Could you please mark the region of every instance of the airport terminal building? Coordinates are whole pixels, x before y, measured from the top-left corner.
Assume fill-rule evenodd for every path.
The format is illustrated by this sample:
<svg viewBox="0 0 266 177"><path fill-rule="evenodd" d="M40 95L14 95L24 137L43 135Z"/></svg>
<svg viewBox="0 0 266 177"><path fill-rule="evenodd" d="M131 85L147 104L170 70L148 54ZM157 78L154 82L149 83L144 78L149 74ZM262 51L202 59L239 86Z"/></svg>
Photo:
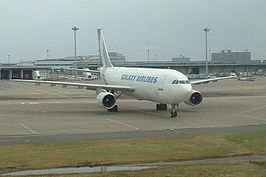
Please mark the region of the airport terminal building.
<svg viewBox="0 0 266 177"><path fill-rule="evenodd" d="M99 55L89 55L87 56L78 56L76 61L74 57L69 57L49 59L45 59L19 63L15 64L0 64L0 79L33 79L33 70L37 70L41 73L41 79L48 78L51 73L59 72L63 68L75 67L80 68L88 68L96 70L100 66L99 59ZM223 51L211 54L211 61L208 61L208 68L209 74L218 74L229 73L233 71L236 71L244 73L266 75L266 64L265 60L251 60L251 53L247 51L241 52L234 52L230 50L223 50ZM114 65L114 66L133 67L163 68L169 68L173 69L178 70L187 75L190 74L204 74L206 71L206 61L191 61L189 57L185 57L183 56L175 58L172 58L172 61L126 61L126 57L122 54L115 52L109 52L110 57Z"/></svg>

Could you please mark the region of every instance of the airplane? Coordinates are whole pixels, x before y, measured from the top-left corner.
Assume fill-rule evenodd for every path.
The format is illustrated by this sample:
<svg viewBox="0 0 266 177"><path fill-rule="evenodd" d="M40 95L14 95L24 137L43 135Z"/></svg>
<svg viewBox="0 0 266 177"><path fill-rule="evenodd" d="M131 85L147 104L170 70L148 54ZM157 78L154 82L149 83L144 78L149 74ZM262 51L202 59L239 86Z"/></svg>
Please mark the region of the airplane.
<svg viewBox="0 0 266 177"><path fill-rule="evenodd" d="M69 68L61 68L62 70L71 71L82 72L85 79L86 80L93 80L97 79L97 75L96 77L95 73L99 73L99 71L91 70L88 68L81 69Z"/></svg>
<svg viewBox="0 0 266 177"><path fill-rule="evenodd" d="M171 104L170 118L174 118L177 117L177 113L176 109L180 103L185 103L192 106L198 105L202 102L203 98L202 94L199 91L193 90L192 85L197 84L204 84L215 81L226 79L235 78L235 75L224 77L213 78L191 81L182 73L176 70L170 69L139 68L119 67L114 67L109 57L103 34L101 29L97 29L97 33L98 39L100 60L102 65L97 71L89 71L95 73L99 73L102 80L103 80L104 84L95 84L71 82L44 81L36 80L12 80L16 82L22 82L35 83L36 85L45 84L50 84L51 86L62 85L63 87L70 86L77 86L80 88L85 88L89 90L95 90L97 95L96 98L104 108L111 112L118 112L117 99L123 94L127 95L139 100L146 100L157 103L156 105L156 109L162 111L167 109L167 104ZM84 72L88 72L87 68Z"/></svg>
<svg viewBox="0 0 266 177"><path fill-rule="evenodd" d="M97 73L98 73L100 72L95 70L91 70L88 68L81 69L69 68L60 68L63 70L71 71L84 72Z"/></svg>

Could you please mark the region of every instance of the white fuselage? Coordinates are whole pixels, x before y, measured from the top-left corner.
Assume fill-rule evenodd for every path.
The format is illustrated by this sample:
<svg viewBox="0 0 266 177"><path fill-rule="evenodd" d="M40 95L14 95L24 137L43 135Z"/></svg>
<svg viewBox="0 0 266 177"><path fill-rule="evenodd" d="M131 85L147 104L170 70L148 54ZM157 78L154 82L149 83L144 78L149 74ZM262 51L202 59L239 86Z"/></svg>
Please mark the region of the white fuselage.
<svg viewBox="0 0 266 177"><path fill-rule="evenodd" d="M130 86L135 88L135 91L131 92L124 92L128 95L141 100L146 100L159 103L168 104L174 104L181 103L189 99L192 93L192 87L185 75L175 70L167 69L138 68L111 67L103 67L100 69L101 77L106 84L119 85ZM177 80L179 81L178 85L172 82Z"/></svg>

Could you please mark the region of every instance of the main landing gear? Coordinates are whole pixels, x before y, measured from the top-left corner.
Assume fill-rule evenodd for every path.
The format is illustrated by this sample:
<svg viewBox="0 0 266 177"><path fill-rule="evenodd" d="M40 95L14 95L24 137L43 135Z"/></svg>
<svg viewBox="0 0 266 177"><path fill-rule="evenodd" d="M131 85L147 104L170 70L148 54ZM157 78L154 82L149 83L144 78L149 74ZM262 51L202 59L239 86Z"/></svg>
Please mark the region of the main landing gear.
<svg viewBox="0 0 266 177"><path fill-rule="evenodd" d="M162 111L166 111L167 109L167 104L157 104L156 107L157 110Z"/></svg>
<svg viewBox="0 0 266 177"><path fill-rule="evenodd" d="M171 107L170 118L174 118L178 116L177 115L176 107L178 107L178 104L171 104Z"/></svg>
<svg viewBox="0 0 266 177"><path fill-rule="evenodd" d="M123 92L116 91L112 90L107 91L110 92L114 97L115 101L121 96ZM116 104L115 106L109 109L106 110L109 112L118 112L118 107ZM114 103L115 105L115 102Z"/></svg>
<svg viewBox="0 0 266 177"><path fill-rule="evenodd" d="M110 112L118 112L118 106L116 104L113 108L109 109L107 109L109 113Z"/></svg>

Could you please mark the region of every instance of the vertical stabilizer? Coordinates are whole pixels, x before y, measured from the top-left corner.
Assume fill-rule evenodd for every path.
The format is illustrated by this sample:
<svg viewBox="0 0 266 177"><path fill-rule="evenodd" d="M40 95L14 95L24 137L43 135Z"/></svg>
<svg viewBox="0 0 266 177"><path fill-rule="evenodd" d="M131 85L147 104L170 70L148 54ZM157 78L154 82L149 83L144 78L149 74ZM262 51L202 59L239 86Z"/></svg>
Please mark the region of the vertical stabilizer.
<svg viewBox="0 0 266 177"><path fill-rule="evenodd" d="M101 63L103 67L113 67L113 66L110 59L106 46L105 41L103 36L102 31L103 30L99 29L97 31L98 38L99 48L99 54Z"/></svg>

